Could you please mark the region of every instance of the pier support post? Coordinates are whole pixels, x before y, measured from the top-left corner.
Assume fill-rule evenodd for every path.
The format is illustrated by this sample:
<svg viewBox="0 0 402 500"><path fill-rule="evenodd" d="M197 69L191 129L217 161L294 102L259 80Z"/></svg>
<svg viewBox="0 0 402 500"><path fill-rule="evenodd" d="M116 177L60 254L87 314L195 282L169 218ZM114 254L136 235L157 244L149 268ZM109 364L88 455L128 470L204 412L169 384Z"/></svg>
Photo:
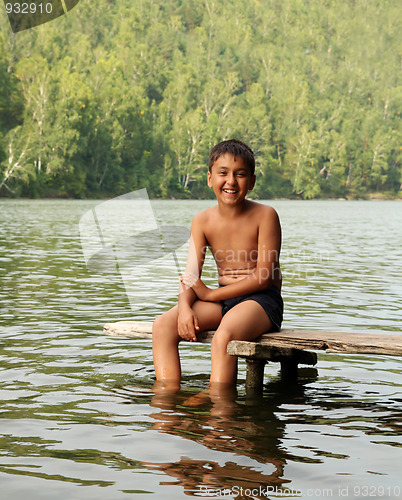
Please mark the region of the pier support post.
<svg viewBox="0 0 402 500"><path fill-rule="evenodd" d="M283 359L280 361L281 369L281 378L283 381L292 382L297 382L298 378L298 362L292 359Z"/></svg>
<svg viewBox="0 0 402 500"><path fill-rule="evenodd" d="M246 388L246 392L259 393L263 391L264 368L266 363L266 359L256 359L246 358L246 382L245 384Z"/></svg>
<svg viewBox="0 0 402 500"><path fill-rule="evenodd" d="M317 355L314 353L295 348L281 347L280 348L257 342L241 341L229 341L227 349L228 353L245 359L247 364L246 383L246 393L251 393L255 394L262 393L263 389L264 367L267 361L281 362L281 379L289 382L298 380L298 364L315 365L317 362Z"/></svg>

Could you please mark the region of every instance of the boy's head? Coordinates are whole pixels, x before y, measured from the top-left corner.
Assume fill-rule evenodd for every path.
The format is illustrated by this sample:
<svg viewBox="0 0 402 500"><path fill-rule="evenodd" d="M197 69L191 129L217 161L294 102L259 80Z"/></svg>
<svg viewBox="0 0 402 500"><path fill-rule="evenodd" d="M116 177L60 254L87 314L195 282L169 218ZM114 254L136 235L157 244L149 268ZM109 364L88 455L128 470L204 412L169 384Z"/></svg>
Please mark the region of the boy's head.
<svg viewBox="0 0 402 500"><path fill-rule="evenodd" d="M214 146L211 151L209 157L209 173L213 165L217 160L221 156L225 154L231 154L235 159L238 157L242 158L245 165L249 170L252 177L255 171L255 161L254 154L250 147L244 143L238 140L234 139L223 141Z"/></svg>

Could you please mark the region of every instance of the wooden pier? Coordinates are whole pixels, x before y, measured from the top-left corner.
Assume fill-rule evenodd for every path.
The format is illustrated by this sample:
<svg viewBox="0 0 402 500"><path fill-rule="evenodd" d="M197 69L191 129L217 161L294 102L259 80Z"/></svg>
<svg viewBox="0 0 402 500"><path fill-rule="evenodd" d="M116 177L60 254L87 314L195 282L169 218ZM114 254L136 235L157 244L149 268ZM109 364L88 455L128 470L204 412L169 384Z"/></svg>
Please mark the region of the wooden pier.
<svg viewBox="0 0 402 500"><path fill-rule="evenodd" d="M362 354L402 356L402 335L380 334L372 334L294 329L284 329L277 333L265 333L253 341L232 341L228 343L228 353L245 359L247 367L246 380L246 391L261 392L263 387L264 367L267 362L279 362L281 366L281 375L284 380L297 380L298 365L315 365L317 361L317 353L304 350L323 351L329 353ZM104 325L104 333L113 336L152 340L152 322L126 321L121 321ZM211 331L197 333L198 343L210 343L215 332Z"/></svg>

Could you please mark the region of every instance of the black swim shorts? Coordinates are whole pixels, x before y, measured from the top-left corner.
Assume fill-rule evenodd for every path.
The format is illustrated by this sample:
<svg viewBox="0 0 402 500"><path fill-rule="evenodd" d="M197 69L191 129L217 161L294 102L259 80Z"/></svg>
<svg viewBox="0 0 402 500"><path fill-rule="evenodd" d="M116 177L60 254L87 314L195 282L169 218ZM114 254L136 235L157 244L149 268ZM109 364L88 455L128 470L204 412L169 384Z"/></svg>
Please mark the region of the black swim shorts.
<svg viewBox="0 0 402 500"><path fill-rule="evenodd" d="M221 301L222 311L222 317L232 308L236 305L247 300L253 300L261 305L274 326L273 331L280 331L281 325L283 318L283 301L280 290L273 284L269 289L252 293L248 295L239 296L234 298L223 300Z"/></svg>

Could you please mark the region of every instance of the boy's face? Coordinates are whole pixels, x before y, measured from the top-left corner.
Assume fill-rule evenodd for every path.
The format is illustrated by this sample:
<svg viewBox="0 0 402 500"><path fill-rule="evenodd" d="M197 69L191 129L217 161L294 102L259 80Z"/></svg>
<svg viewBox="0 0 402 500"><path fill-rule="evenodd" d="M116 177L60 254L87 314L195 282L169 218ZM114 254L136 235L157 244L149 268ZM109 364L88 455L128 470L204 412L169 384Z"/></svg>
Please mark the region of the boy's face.
<svg viewBox="0 0 402 500"><path fill-rule="evenodd" d="M226 204L235 204L243 201L246 196L248 191L253 189L255 182L255 175L251 175L249 168L245 164L242 158L238 156L236 158L231 154L227 153L220 156L211 167L211 172L208 171L208 186L213 189L218 200Z"/></svg>

